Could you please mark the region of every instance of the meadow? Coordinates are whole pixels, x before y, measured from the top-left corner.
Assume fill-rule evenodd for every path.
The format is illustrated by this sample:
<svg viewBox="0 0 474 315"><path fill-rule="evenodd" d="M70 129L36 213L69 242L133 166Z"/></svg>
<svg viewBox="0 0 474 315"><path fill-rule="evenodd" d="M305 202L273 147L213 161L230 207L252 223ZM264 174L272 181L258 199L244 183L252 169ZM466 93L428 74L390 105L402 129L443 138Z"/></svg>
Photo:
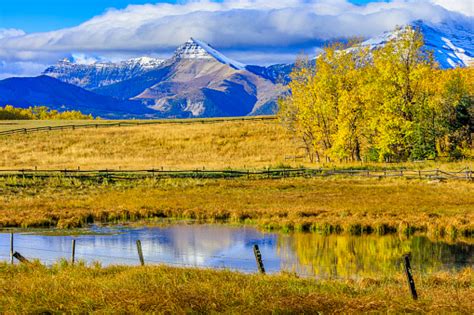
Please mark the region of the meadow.
<svg viewBox="0 0 474 315"><path fill-rule="evenodd" d="M456 243L459 239L471 244L474 231L474 198L472 182L451 180L446 181L397 178L374 178L337 176L324 178L256 178L246 179L152 178L142 179L74 178L66 176L40 177L24 177L20 176L0 176L0 230L5 231L18 228L50 228L57 233L94 223L161 224L163 219L247 225L254 225L266 230L319 232L323 233L376 234L399 233L402 238L412 233L422 232L434 239L444 238ZM64 261L48 267L36 262L31 265L14 265L0 264L0 313L42 313L46 312L105 313L304 313L428 312L472 313L474 296L472 267L456 272L415 275L421 300L412 301L402 272L352 280L327 279L321 280L300 278L292 274L265 275L245 274L230 271L149 266L144 267L85 265L81 263L71 266ZM155 125L83 129L0 136L0 169L111 169L130 170L155 168L169 170L216 169L242 169L255 170L285 167L307 167L385 169L441 169L455 171L474 167L473 161L430 161L386 164L382 163L310 163L301 144L276 121L234 121L200 122L182 124L173 122ZM24 122L33 128L44 121Z"/></svg>
<svg viewBox="0 0 474 315"><path fill-rule="evenodd" d="M247 120L249 121L213 119L211 123L202 123L198 121L184 124L180 121L169 121L163 124L142 126L71 130L0 136L0 169L15 168L68 169L119 169L126 170L160 168L168 170L199 169L261 169L269 167L296 167L300 166L338 168L375 168L440 169L456 171L466 168L474 169L473 160L456 162L430 161L384 164L386 163L311 163L305 156L305 150L300 141L292 136L277 120L269 121ZM48 125L49 122L39 121L21 121L25 128ZM83 121L85 123L94 123L98 121ZM50 121L58 125L60 121ZM70 121L62 121L67 126Z"/></svg>
<svg viewBox="0 0 474 315"><path fill-rule="evenodd" d="M420 297L418 301L412 300L403 274L399 273L389 276L377 278L362 278L358 280L320 280L299 278L291 274L273 275L246 275L234 272L175 268L162 266L146 267L111 267L103 268L98 265L88 267L82 264L71 266L63 262L48 268L39 264L15 266L0 263L0 313L59 313L63 312L80 313L162 313L166 314L203 313L239 313L256 314L279 313L365 313L369 312L394 313L444 313L473 314L474 308L473 269L468 268L454 274L439 273L416 278Z"/></svg>
<svg viewBox="0 0 474 315"><path fill-rule="evenodd" d="M109 180L66 178L60 177L44 178L0 177L0 227L48 227L71 228L83 226L92 222L123 222L166 217L170 218L255 224L267 229L362 233L367 231L380 233L424 231L434 235L469 236L473 233L474 200L472 183L464 181L437 181L398 179L356 178L293 178L249 180L243 179L150 179L113 181ZM438 168L455 170L473 166L472 160L451 163L430 161L399 164L362 163L310 164L301 146L277 120L214 120L207 124L197 121L175 121L154 125L43 132L0 137L0 169L38 168L43 169L119 169L123 170L161 168L166 170L207 169L264 169L268 167L296 167L300 166L348 168L390 168L427 169Z"/></svg>

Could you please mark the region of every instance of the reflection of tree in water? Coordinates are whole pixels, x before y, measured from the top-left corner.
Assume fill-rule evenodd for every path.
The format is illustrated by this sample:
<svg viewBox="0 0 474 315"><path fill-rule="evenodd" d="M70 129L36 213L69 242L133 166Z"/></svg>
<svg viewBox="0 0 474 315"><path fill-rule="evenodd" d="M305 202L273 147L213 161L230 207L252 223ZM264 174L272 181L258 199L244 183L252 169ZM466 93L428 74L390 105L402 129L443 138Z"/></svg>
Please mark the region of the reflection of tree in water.
<svg viewBox="0 0 474 315"><path fill-rule="evenodd" d="M412 252L412 264L416 271L430 272L449 269L468 265L472 265L474 245L464 244L450 244L443 242L434 242L423 236L418 236L407 239L394 235L379 236L373 235L364 236L332 235L327 236L314 233L297 233L279 238L278 249L287 270L323 277L344 277L386 275L401 271L400 265L402 254Z"/></svg>

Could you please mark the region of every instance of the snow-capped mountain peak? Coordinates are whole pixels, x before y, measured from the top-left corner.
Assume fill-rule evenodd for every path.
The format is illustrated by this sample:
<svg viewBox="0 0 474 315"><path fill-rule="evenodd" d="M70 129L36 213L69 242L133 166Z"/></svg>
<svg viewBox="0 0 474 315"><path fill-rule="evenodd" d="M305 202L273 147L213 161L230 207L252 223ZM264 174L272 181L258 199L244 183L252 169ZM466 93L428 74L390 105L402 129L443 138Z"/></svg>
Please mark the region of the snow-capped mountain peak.
<svg viewBox="0 0 474 315"><path fill-rule="evenodd" d="M78 63L67 58L60 60L57 64L47 68L43 74L60 80L64 82L76 85L86 89L94 89L116 83L138 76L147 72L158 68L163 64L164 60L148 57L141 57L122 61L118 63L98 61L90 64Z"/></svg>
<svg viewBox="0 0 474 315"><path fill-rule="evenodd" d="M435 60L439 63L440 67L445 69L459 67L466 67L474 61L474 38L472 33L472 29L459 22L447 22L434 24L419 20L410 23L414 29L420 31L424 38L426 49L434 53ZM389 41L397 37L400 30L387 32L379 36L369 39L361 44L361 46L367 46L373 49L384 45Z"/></svg>
<svg viewBox="0 0 474 315"><path fill-rule="evenodd" d="M243 64L232 59L227 57L215 49L210 45L202 41L192 38L182 45L175 51L174 56L175 59L214 59L224 64L226 64L238 70L244 70L246 66Z"/></svg>
<svg viewBox="0 0 474 315"><path fill-rule="evenodd" d="M141 57L137 58L134 58L120 62L121 65L126 66L139 66L143 68L144 69L153 69L158 67L162 65L164 61L165 60L149 57Z"/></svg>

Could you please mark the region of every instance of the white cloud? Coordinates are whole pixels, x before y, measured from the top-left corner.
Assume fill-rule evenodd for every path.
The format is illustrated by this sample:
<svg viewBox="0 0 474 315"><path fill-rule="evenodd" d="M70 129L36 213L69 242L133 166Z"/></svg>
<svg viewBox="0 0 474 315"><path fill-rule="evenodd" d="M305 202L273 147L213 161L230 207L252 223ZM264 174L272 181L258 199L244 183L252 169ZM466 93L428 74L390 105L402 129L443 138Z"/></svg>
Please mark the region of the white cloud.
<svg viewBox="0 0 474 315"><path fill-rule="evenodd" d="M467 16L473 17L474 15L474 1L470 0L430 0L435 4L440 5L448 10L461 13Z"/></svg>
<svg viewBox="0 0 474 315"><path fill-rule="evenodd" d="M26 34L23 30L14 29L10 29L0 28L0 39L2 39L10 37L15 37L22 36Z"/></svg>
<svg viewBox="0 0 474 315"><path fill-rule="evenodd" d="M144 54L167 55L177 46L191 37L202 39L225 51L233 52L232 57L247 55L242 61L263 63L265 53L269 55L269 62L276 62L281 56L280 62L288 62L301 51L311 52L325 40L351 36L370 37L417 19L423 19L437 24L447 18L464 19L459 13L472 16L468 1L458 0L394 0L390 2L376 2L363 6L356 6L345 0L288 0L284 1L250 0L225 0L221 2L214 2L207 0L197 0L176 4L161 4L131 5L122 10L110 9L103 14L75 27L51 32L27 34L17 30L0 30L0 60L7 64L28 63L49 64L60 58L75 56L81 63L90 63L96 60L87 57L92 55L116 60L118 55L131 56Z"/></svg>

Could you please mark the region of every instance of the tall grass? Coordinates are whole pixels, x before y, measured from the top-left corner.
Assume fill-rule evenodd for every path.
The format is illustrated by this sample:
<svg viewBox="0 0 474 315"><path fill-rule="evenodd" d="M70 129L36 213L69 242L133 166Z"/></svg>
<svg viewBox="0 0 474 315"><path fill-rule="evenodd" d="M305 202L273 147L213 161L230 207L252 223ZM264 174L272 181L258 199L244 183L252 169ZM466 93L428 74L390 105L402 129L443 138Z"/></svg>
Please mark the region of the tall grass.
<svg viewBox="0 0 474 315"><path fill-rule="evenodd" d="M172 268L163 266L149 267L114 267L102 268L98 265L90 267L82 265L71 266L61 263L48 268L36 263L31 266L12 266L0 263L0 313L59 313L63 312L78 313L215 313L255 314L270 313L365 313L369 312L384 313L422 313L426 312L472 314L474 310L473 270L468 268L456 274L436 274L416 278L420 298L417 302L411 299L404 276L400 273L388 277L372 278L363 278L357 281L302 279L292 275L246 275L229 271L220 271Z"/></svg>
<svg viewBox="0 0 474 315"><path fill-rule="evenodd" d="M0 168L18 168L71 169L141 169L161 168L168 169L195 169L258 168L284 166L296 167L301 165L310 166L357 168L377 167L440 168L455 170L461 169L467 166L474 168L474 163L470 161L451 163L430 162L416 163L407 163L396 165L351 163L321 164L311 164L305 156L302 144L291 136L277 121L250 121L228 121L209 124L194 123L188 124L170 124L130 127L123 127L96 129L81 129L73 131L59 131L0 137Z"/></svg>

